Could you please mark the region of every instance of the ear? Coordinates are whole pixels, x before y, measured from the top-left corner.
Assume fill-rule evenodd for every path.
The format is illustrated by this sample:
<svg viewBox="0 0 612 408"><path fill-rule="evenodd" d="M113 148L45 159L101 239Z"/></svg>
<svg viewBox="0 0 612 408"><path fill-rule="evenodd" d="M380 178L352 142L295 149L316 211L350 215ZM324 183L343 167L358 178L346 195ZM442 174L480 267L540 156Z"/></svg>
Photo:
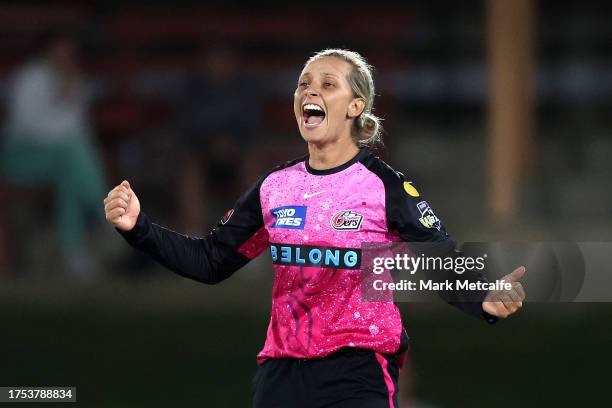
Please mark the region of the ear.
<svg viewBox="0 0 612 408"><path fill-rule="evenodd" d="M347 116L350 118L354 118L359 116L363 111L365 107L365 101L361 98L354 98L350 103L348 109Z"/></svg>

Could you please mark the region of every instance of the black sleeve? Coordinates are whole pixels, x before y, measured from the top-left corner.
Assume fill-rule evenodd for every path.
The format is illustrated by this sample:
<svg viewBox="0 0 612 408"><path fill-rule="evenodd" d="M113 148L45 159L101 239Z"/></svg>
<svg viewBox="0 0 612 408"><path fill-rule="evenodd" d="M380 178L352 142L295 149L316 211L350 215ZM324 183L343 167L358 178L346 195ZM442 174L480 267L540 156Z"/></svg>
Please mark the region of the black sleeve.
<svg viewBox="0 0 612 408"><path fill-rule="evenodd" d="M398 172L386 172L385 183L387 226L390 231L396 231L403 241L417 245L421 248L426 248L425 256L448 257L458 258L462 256L461 251L457 249L455 241L448 234L442 222L436 215L428 203L420 194L417 189ZM482 302L488 292L483 291L479 293L454 290L439 293L442 298L450 304L471 315L478 318L483 318L490 323L494 323L498 319L482 310ZM433 270L426 272L427 277L437 281L454 280L458 278L454 272ZM480 272L475 270L465 271L461 278L473 282L487 282L486 277Z"/></svg>
<svg viewBox="0 0 612 408"><path fill-rule="evenodd" d="M262 252L268 244L267 234L264 228L259 193L259 188L263 179L261 179L253 188L241 197L235 205L205 238L192 237L180 234L151 222L145 214L141 212L133 229L127 232L119 231L130 245L148 254L161 264L181 275L204 283L213 284L221 282Z"/></svg>

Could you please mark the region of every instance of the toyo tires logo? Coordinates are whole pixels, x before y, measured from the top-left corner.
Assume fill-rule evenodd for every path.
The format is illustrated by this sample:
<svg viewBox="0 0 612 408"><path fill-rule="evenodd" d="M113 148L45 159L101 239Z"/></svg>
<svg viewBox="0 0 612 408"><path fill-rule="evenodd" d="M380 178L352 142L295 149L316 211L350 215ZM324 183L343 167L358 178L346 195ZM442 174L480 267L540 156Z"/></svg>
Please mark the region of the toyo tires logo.
<svg viewBox="0 0 612 408"><path fill-rule="evenodd" d="M271 214L275 217L275 222L270 226L273 228L300 229L304 229L306 218L306 214L307 206L284 206L282 207L278 207L271 210Z"/></svg>
<svg viewBox="0 0 612 408"><path fill-rule="evenodd" d="M343 210L336 213L331 219L331 225L333 229L338 230L359 230L360 227L363 220L363 215L357 213L350 210Z"/></svg>

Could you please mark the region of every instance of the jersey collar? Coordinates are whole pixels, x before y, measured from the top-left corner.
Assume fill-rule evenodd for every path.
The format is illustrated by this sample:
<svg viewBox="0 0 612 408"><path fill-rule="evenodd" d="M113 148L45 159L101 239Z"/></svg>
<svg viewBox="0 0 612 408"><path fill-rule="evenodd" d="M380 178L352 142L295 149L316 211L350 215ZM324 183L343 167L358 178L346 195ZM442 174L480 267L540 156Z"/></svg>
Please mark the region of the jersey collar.
<svg viewBox="0 0 612 408"><path fill-rule="evenodd" d="M306 156L305 161L305 166L308 173L315 175L327 175L336 173L344 170L366 157L370 153L367 148L360 148L359 152L350 160L343 164L332 168L322 170L318 170L313 168L309 165L309 155Z"/></svg>

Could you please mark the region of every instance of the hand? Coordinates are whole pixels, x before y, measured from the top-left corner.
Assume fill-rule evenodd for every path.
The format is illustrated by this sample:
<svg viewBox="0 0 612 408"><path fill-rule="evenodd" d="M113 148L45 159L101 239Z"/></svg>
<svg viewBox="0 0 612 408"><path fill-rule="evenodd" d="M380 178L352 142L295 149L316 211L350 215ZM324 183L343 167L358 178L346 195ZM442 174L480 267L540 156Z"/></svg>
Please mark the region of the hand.
<svg viewBox="0 0 612 408"><path fill-rule="evenodd" d="M106 219L117 228L123 231L129 231L135 226L137 218L140 212L140 206L138 198L131 188L129 182L124 180L121 184L112 189L104 200L104 206Z"/></svg>
<svg viewBox="0 0 612 408"><path fill-rule="evenodd" d="M521 283L518 281L522 278L526 271L526 267L522 266L502 278L505 283L511 283L512 289L508 290L490 291L482 304L483 310L489 314L495 316L502 318L506 318L514 313L522 307L525 297L525 293Z"/></svg>

